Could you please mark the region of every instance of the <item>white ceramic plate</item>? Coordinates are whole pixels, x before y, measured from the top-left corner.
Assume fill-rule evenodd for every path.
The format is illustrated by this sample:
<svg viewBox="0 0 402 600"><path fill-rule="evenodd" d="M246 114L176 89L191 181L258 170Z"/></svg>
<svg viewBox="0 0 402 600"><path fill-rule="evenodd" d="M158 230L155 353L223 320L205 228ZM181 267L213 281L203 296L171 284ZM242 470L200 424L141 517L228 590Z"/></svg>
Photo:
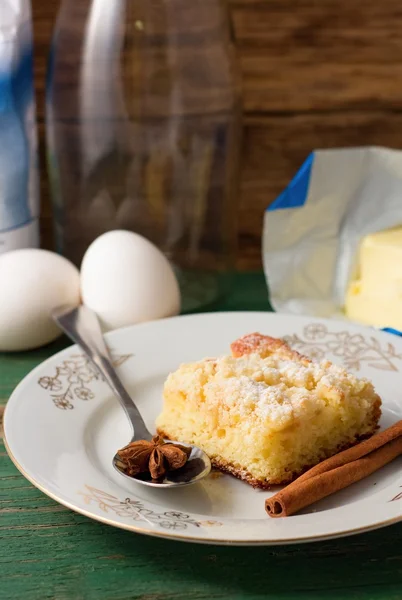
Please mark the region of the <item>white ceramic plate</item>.
<svg viewBox="0 0 402 600"><path fill-rule="evenodd" d="M199 542L222 544L266 545L319 540L361 532L399 521L402 516L402 459L398 459L370 477L318 503L298 515L281 519L270 519L264 511L264 500L271 492L258 491L228 475L212 476L194 486L169 490L154 490L126 481L112 468L111 459L117 449L125 444L130 437L130 428L121 409L106 385L74 345L45 361L21 382L8 402L5 417L5 433L8 452L19 470L39 489L62 504L93 519L124 529L156 536ZM161 407L162 386L167 375L181 363L229 352L229 343L241 335L257 331L277 337L287 337L295 348L316 358L326 357L372 379L383 400L382 428L402 418L402 338L342 322L266 313L217 313L168 319L119 330L108 335L108 343L113 352L120 375L137 402L151 431Z"/></svg>

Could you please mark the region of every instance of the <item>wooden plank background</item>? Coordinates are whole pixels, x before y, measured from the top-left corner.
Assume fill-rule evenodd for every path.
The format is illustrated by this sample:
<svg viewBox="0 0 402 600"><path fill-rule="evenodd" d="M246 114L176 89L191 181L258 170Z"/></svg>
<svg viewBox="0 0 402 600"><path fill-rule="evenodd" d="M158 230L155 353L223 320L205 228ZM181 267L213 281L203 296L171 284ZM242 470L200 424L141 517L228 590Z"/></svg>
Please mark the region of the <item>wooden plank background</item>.
<svg viewBox="0 0 402 600"><path fill-rule="evenodd" d="M239 269L255 269L261 266L260 256L262 219L265 208L285 186L310 151L317 148L363 145L379 145L402 148L402 3L398 0L367 0L363 3L359 0L229 0L234 24L243 78L245 114L239 226ZM45 169L43 136L45 71L52 29L59 2L53 0L33 0L36 52L36 81L42 162L42 197L43 203L42 232L44 246L52 247L50 204Z"/></svg>

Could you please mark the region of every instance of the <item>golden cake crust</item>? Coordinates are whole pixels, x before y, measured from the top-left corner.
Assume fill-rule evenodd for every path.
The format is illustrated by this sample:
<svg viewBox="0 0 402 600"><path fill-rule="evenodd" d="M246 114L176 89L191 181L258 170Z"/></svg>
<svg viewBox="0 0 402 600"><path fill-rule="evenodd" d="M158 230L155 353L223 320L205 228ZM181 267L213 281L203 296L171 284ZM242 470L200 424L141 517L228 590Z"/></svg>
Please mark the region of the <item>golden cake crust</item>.
<svg viewBox="0 0 402 600"><path fill-rule="evenodd" d="M304 365L312 363L311 359L292 349L284 340L263 335L259 333L252 333L244 336L238 339L231 344L231 348L232 356L236 358L249 354L255 353L264 358L274 354L283 359L299 362Z"/></svg>

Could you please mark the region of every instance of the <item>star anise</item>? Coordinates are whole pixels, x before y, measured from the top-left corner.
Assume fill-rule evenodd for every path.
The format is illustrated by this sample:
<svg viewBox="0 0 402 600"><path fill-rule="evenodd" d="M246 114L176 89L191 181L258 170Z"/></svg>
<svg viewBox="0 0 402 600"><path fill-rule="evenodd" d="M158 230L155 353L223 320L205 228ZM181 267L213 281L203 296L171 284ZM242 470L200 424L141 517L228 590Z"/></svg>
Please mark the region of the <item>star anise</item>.
<svg viewBox="0 0 402 600"><path fill-rule="evenodd" d="M191 448L176 444L165 442L163 438L156 434L151 441L143 440L136 441L129 444L117 452L118 455L124 464L126 474L130 476L134 476L145 473L150 473L152 479L161 479L168 471L177 470L185 465L191 453Z"/></svg>

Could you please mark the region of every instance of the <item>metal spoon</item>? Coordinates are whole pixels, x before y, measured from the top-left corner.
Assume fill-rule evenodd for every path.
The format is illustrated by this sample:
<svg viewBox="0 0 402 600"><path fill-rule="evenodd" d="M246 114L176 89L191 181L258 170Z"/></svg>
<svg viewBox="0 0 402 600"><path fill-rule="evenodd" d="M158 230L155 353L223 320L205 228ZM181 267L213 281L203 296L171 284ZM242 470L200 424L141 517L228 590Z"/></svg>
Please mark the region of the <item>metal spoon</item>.
<svg viewBox="0 0 402 600"><path fill-rule="evenodd" d="M86 306L82 305L76 308L66 307L59 307L53 311L53 318L66 335L79 346L97 368L119 401L127 416L132 426L133 432L132 442L139 440L151 440L153 436L148 430L140 413L118 376L112 364L109 352L106 346L96 314ZM157 481L145 478L141 476L133 477L126 475L123 469L123 464L117 454L113 458L113 467L128 480L135 481L144 485L161 488L182 486L192 484L207 476L211 469L211 462L207 455L200 448L179 442L174 442L192 448L191 454L186 464L182 468L175 471L168 472L163 480Z"/></svg>

